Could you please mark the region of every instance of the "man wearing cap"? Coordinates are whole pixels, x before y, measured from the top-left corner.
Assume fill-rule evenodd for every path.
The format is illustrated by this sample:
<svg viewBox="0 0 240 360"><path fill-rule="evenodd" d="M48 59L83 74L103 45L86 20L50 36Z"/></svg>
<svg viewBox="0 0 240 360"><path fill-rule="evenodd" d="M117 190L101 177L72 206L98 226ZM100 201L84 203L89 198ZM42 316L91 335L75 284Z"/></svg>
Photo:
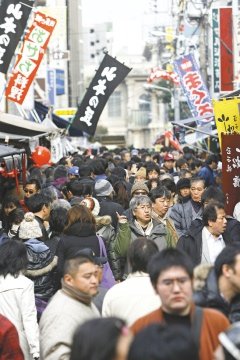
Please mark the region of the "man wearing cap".
<svg viewBox="0 0 240 360"><path fill-rule="evenodd" d="M78 166L74 166L69 168L68 169L68 180L77 180L79 177L79 168Z"/></svg>
<svg viewBox="0 0 240 360"><path fill-rule="evenodd" d="M174 156L170 153L169 153L164 156L164 162L161 169L163 169L166 173L173 174L174 172Z"/></svg>
<svg viewBox="0 0 240 360"><path fill-rule="evenodd" d="M132 198L136 196L143 195L147 195L149 194L149 190L146 184L142 181L139 181L134 183L131 189L131 196ZM125 215L126 216L128 220L132 220L133 218L132 210L128 209L124 211L123 215Z"/></svg>
<svg viewBox="0 0 240 360"><path fill-rule="evenodd" d="M46 360L69 359L71 350L72 337L77 327L87 320L99 316L99 312L92 302L92 298L98 293L98 268L97 264L99 259L95 257L93 252L89 249L83 249L70 258L65 261L62 282L62 288L52 298L42 315L40 322L40 348L41 358Z"/></svg>
<svg viewBox="0 0 240 360"><path fill-rule="evenodd" d="M112 219L112 224L116 231L118 221L117 214L115 213L119 213L121 215L124 211L123 207L119 204L113 201L112 199L114 190L110 182L104 179L101 179L96 181L95 186L95 191L96 197L99 202L100 206L100 209L99 216L109 215Z"/></svg>

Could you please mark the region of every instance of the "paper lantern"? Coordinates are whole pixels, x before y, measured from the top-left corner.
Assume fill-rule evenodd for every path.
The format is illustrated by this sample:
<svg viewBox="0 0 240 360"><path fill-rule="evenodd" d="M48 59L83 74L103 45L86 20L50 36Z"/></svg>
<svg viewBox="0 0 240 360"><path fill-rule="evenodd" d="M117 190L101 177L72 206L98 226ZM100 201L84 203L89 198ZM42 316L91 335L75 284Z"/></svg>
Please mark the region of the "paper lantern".
<svg viewBox="0 0 240 360"><path fill-rule="evenodd" d="M40 166L48 164L51 158L51 153L49 149L45 147L41 146L37 146L33 151L31 157L33 161L36 166Z"/></svg>

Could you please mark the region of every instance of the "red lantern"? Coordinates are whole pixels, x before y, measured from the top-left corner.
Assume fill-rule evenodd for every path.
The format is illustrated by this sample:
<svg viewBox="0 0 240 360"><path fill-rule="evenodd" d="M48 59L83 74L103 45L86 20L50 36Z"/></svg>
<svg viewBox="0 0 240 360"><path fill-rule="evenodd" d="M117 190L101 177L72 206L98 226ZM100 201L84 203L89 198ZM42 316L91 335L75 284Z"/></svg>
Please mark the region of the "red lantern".
<svg viewBox="0 0 240 360"><path fill-rule="evenodd" d="M51 158L51 154L49 149L45 147L41 146L37 146L33 151L31 157L35 165L39 167L44 165L48 164Z"/></svg>

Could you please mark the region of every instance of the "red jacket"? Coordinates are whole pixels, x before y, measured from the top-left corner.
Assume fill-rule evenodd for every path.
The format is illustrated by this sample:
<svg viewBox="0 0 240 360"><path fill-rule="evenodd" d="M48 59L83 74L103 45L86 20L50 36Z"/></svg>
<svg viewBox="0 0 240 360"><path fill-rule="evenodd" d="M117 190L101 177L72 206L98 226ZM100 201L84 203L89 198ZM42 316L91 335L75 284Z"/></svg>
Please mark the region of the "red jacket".
<svg viewBox="0 0 240 360"><path fill-rule="evenodd" d="M19 343L19 339L17 331L15 327L7 318L0 314L0 359L3 360L24 360L24 357L21 349Z"/></svg>

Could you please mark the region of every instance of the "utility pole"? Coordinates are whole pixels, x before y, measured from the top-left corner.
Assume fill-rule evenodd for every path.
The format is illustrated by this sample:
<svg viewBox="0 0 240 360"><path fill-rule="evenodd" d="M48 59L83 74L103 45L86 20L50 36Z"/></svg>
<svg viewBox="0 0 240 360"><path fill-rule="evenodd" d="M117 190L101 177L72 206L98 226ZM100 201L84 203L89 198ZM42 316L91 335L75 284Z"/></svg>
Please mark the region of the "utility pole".
<svg viewBox="0 0 240 360"><path fill-rule="evenodd" d="M200 71L203 79L207 87L208 87L208 75L207 71L208 63L208 54L207 43L208 45L207 38L207 20L208 16L206 12L205 14L205 9L203 9L203 13L202 16L199 21L200 21L199 28L200 32L199 37L199 47L200 67Z"/></svg>

